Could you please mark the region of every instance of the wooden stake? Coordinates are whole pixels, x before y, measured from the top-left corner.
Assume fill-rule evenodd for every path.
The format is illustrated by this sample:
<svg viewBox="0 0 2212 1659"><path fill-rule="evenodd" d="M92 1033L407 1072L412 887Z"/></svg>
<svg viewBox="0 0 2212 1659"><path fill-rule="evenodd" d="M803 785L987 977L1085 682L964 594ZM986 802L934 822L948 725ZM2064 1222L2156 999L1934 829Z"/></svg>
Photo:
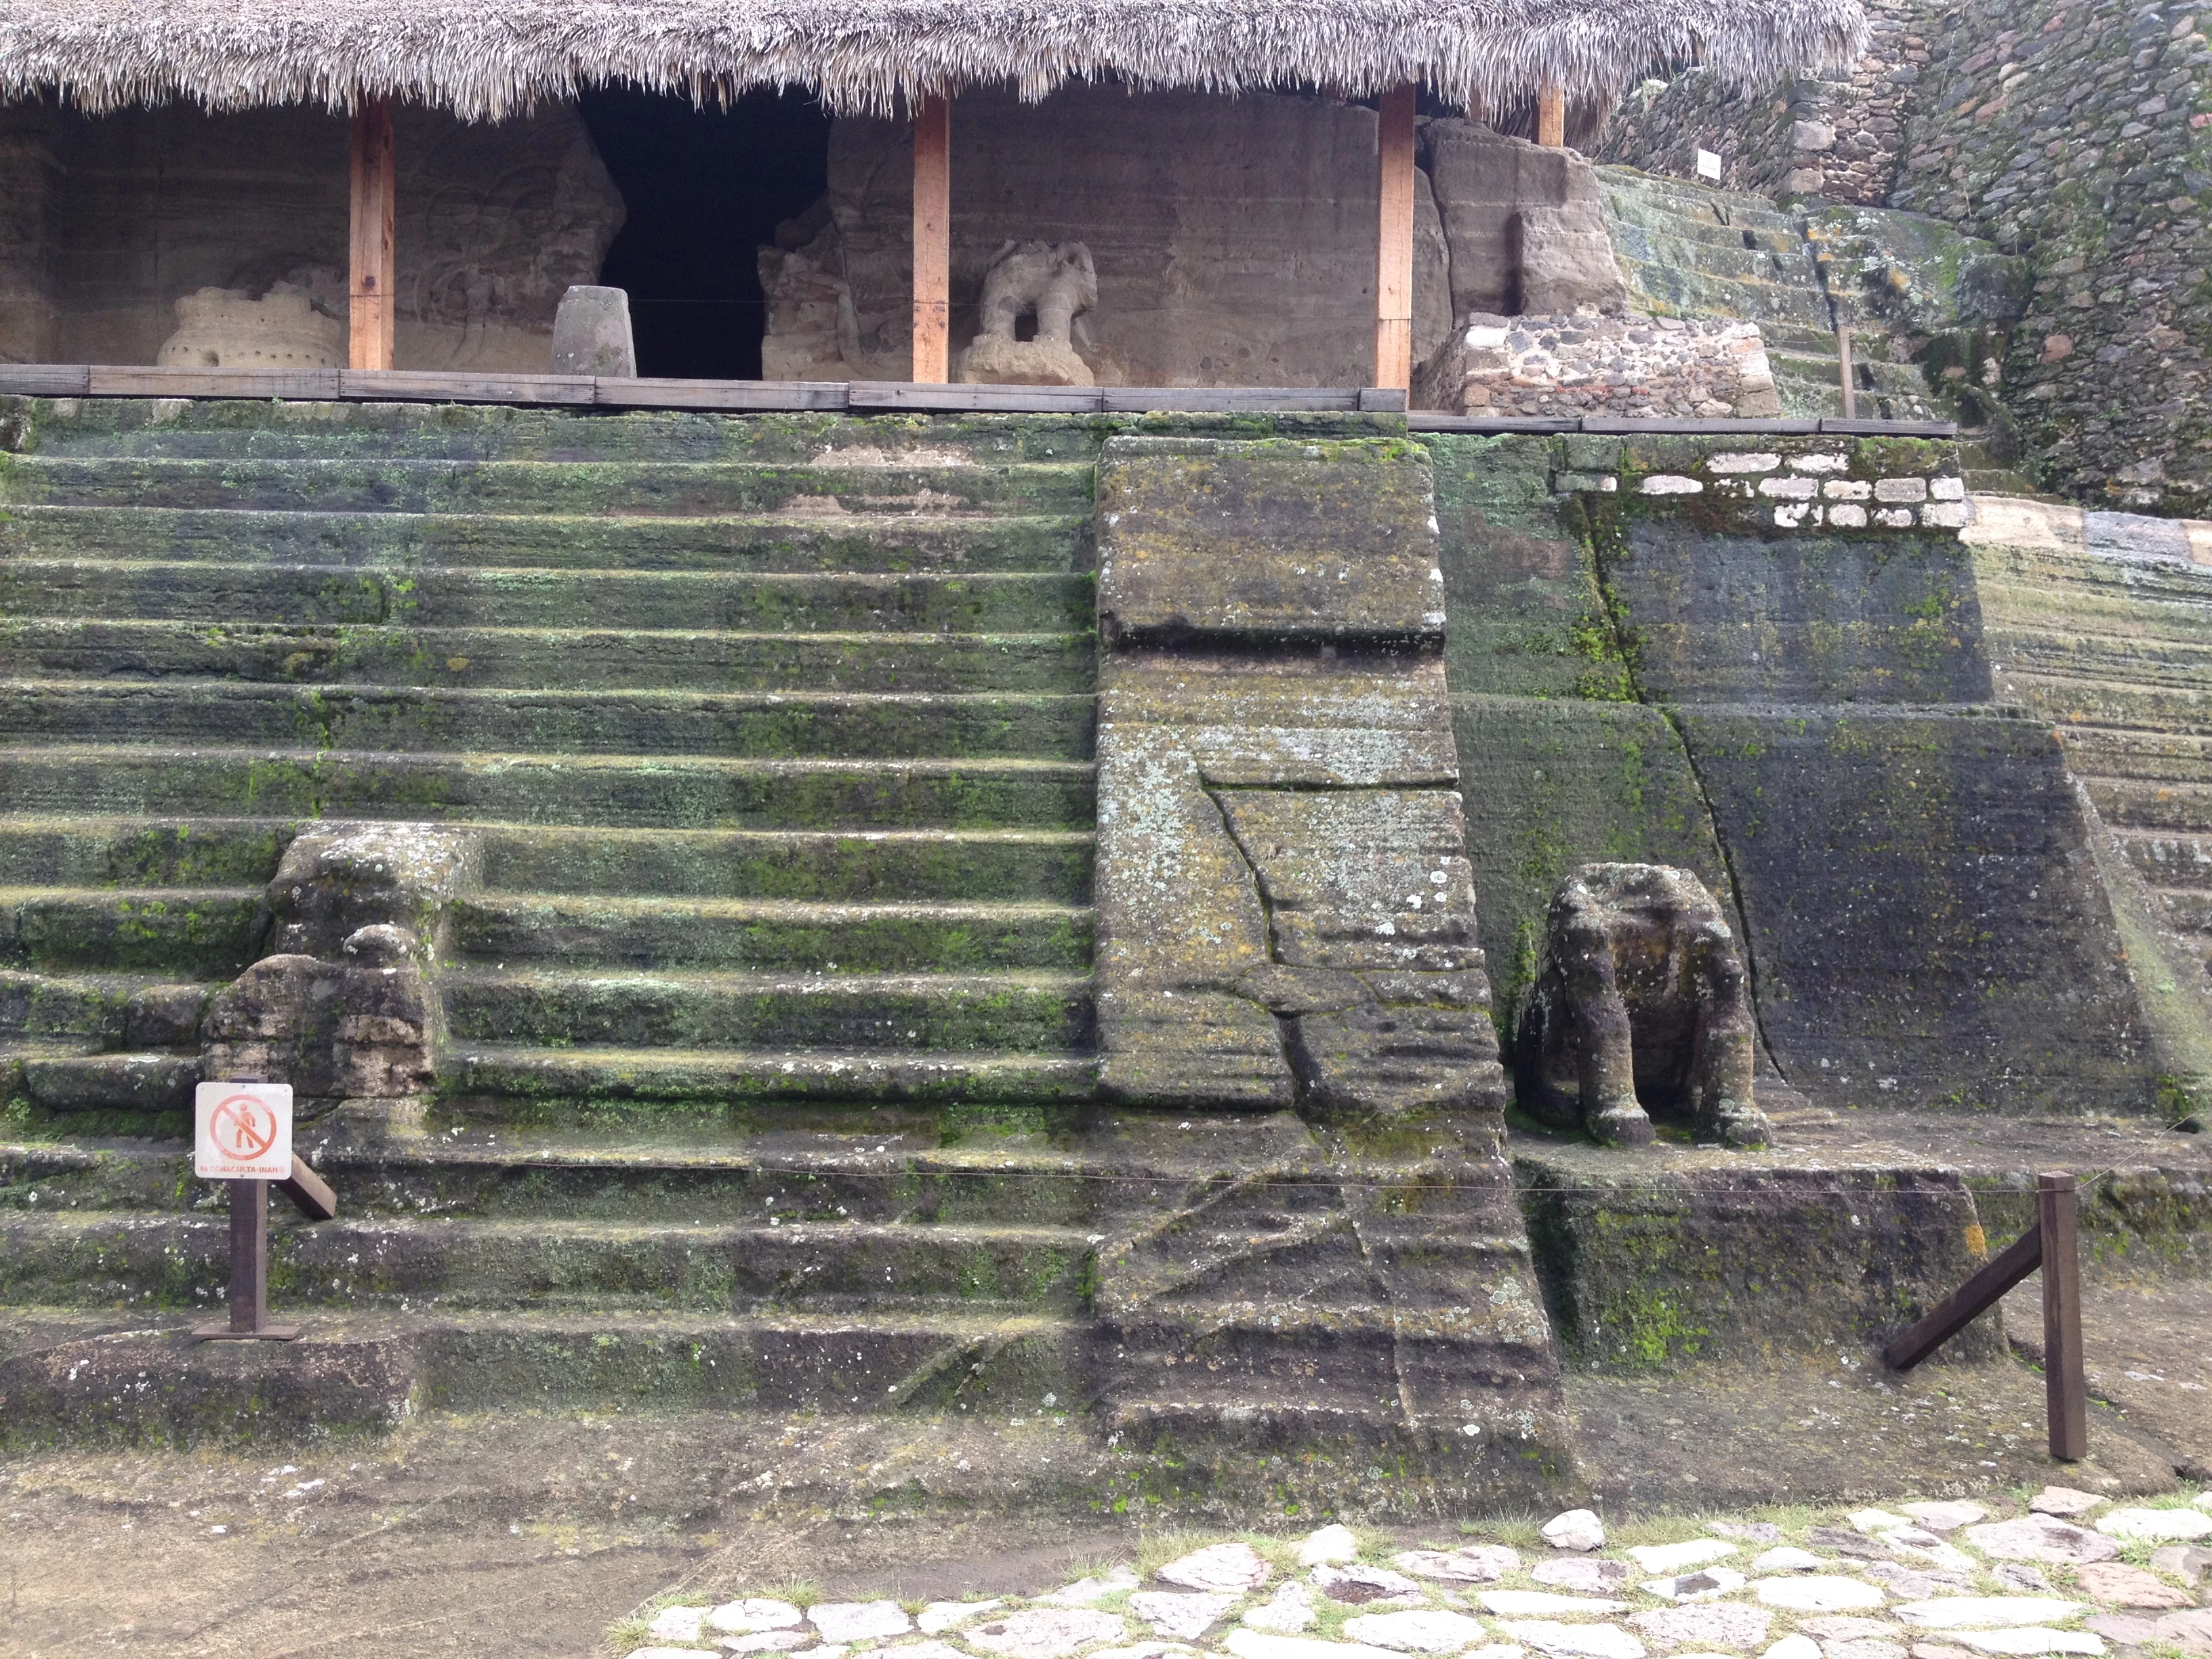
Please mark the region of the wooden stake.
<svg viewBox="0 0 2212 1659"><path fill-rule="evenodd" d="M914 130L912 381L939 385L949 381L950 174L948 98L933 95L923 99L916 110Z"/></svg>
<svg viewBox="0 0 2212 1659"><path fill-rule="evenodd" d="M232 1180L228 1182L231 1269L227 1324L198 1327L191 1334L199 1340L295 1340L301 1332L299 1324L270 1324L267 1309L267 1237L269 1182L262 1180Z"/></svg>
<svg viewBox="0 0 2212 1659"><path fill-rule="evenodd" d="M349 368L382 371L394 368L396 167L392 101L387 98L363 97L354 112L351 133Z"/></svg>
<svg viewBox="0 0 2212 1659"><path fill-rule="evenodd" d="M2083 1460L2087 1451L2077 1232L2078 1201L2076 1178L2069 1173L2042 1173L2038 1182L2039 1226L2042 1245L2042 1285L2045 1330L2044 1347L2049 1447L2052 1458L2069 1462Z"/></svg>
<svg viewBox="0 0 2212 1659"><path fill-rule="evenodd" d="M1379 210L1373 386L1382 388L1410 389L1412 373L1416 88L1407 83L1387 91L1380 100L1378 142Z"/></svg>
<svg viewBox="0 0 2212 1659"><path fill-rule="evenodd" d="M1565 101L1563 90L1555 85L1545 85L1539 89L1537 105L1537 143L1549 147L1565 147Z"/></svg>

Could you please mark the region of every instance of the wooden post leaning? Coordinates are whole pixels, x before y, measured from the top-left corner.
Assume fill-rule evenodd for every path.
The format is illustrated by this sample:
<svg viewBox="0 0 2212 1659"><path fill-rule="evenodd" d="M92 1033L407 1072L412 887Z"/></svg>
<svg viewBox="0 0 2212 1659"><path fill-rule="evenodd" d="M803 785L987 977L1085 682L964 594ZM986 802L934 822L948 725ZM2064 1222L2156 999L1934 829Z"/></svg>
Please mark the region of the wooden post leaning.
<svg viewBox="0 0 2212 1659"><path fill-rule="evenodd" d="M2045 1172L2038 1176L2038 1222L1936 1308L1891 1341L1883 1352L1886 1363L1900 1372L1915 1366L2033 1273L2042 1272L2048 1445L2053 1459L2074 1462L2087 1456L2086 1383L2080 1317L2081 1304L2078 1250L2078 1189L2075 1176L2067 1172Z"/></svg>
<svg viewBox="0 0 2212 1659"><path fill-rule="evenodd" d="M1379 106L1378 150L1379 210L1376 295L1374 385L1380 388L1410 389L1412 372L1416 87L1406 83L1382 94Z"/></svg>
<svg viewBox="0 0 2212 1659"><path fill-rule="evenodd" d="M395 250L396 157L391 99L363 96L354 111L351 126L349 368L390 370L394 365L396 261Z"/></svg>
<svg viewBox="0 0 2212 1659"><path fill-rule="evenodd" d="M921 385L949 382L950 172L949 99L940 94L921 98L915 112L914 132L912 380Z"/></svg>

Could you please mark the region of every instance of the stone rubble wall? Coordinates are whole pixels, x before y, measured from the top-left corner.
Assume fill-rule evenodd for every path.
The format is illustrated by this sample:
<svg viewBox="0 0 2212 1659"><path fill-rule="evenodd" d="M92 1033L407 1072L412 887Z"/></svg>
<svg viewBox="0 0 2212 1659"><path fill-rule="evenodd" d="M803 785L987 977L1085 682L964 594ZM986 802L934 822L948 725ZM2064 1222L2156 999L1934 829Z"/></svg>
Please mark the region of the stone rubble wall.
<svg viewBox="0 0 2212 1659"><path fill-rule="evenodd" d="M1418 406L1506 416L1547 416L1590 414L1684 418L1768 417L1783 412L1758 323L1609 317L1591 315L1508 318L1476 313L1418 374L1414 401Z"/></svg>
<svg viewBox="0 0 2212 1659"><path fill-rule="evenodd" d="M2002 364L2007 402L2045 485L2083 501L2179 516L2212 510L2212 421L2205 411L2212 321L2205 300L2212 258L2204 197L2212 188L2212 90L2206 86L2212 51L2192 11L2182 6L1973 0L1944 35L1920 90L1893 205L1936 215L2033 262L2033 295Z"/></svg>
<svg viewBox="0 0 2212 1659"><path fill-rule="evenodd" d="M1684 179L1696 178L1695 152L1701 148L1721 156L1723 188L1771 196L1818 195L1836 202L1877 205L1886 199L1902 151L1911 106L1938 34L1940 9L1925 0L1867 0L1870 48L1852 70L1835 79L1801 74L1778 92L1741 93L1701 70L1688 70L1669 82L1649 81L1617 110L1594 152L1595 159Z"/></svg>

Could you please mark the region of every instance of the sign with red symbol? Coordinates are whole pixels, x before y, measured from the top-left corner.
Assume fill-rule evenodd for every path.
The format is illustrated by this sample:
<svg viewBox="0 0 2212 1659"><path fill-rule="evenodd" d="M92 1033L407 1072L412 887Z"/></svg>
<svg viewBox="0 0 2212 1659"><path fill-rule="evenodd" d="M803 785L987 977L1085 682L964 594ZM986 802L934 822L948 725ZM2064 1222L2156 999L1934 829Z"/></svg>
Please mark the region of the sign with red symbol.
<svg viewBox="0 0 2212 1659"><path fill-rule="evenodd" d="M196 1174L202 1178L283 1181L291 1175L293 1091L289 1085L202 1082L196 1090Z"/></svg>

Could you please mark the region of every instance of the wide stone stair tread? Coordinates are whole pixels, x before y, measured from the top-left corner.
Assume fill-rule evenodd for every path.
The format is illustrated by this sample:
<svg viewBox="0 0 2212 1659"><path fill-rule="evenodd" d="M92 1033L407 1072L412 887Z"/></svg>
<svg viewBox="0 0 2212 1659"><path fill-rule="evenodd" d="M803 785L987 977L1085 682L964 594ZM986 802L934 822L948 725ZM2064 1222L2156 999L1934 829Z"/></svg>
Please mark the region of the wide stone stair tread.
<svg viewBox="0 0 2212 1659"><path fill-rule="evenodd" d="M2133 729L2176 735L2212 732L2212 687L2199 689L2185 684L2161 686L2109 681L2088 677L2016 674L2008 670L1997 677L2001 691L2022 697L2045 719L2055 721L2065 732Z"/></svg>
<svg viewBox="0 0 2212 1659"><path fill-rule="evenodd" d="M870 972L1088 969L1096 915L1091 908L1031 900L889 901L839 903L807 900L672 897L595 894L525 894L494 890L463 895L452 906L450 954L453 962L502 965L512 961L561 962L660 967L679 963L760 969Z"/></svg>
<svg viewBox="0 0 2212 1659"><path fill-rule="evenodd" d="M1098 1061L1089 1054L957 1054L891 1050L823 1050L753 1051L720 1048L575 1048L455 1042L449 1050L443 1092L449 1097L557 1097L578 1102L638 1100L720 1102L760 1101L969 1103L1075 1102L1095 1093Z"/></svg>
<svg viewBox="0 0 2212 1659"><path fill-rule="evenodd" d="M632 1306L737 1310L750 1305L1018 1308L1080 1312L1088 1300L1091 1235L1071 1228L998 1223L879 1224L813 1218L772 1222L773 1206L752 1222L605 1221L550 1217L492 1218L345 1215L311 1226L282 1224L270 1230L270 1276L289 1304L504 1308L568 1304L611 1311ZM157 1306L214 1306L228 1280L228 1226L227 1215L77 1211L0 1213L0 1300L18 1301L29 1290L46 1300L113 1301L120 1286L158 1278Z"/></svg>
<svg viewBox="0 0 2212 1659"><path fill-rule="evenodd" d="M624 518L595 514L501 515L12 504L0 525L0 553L33 558L241 565L311 563L349 568L527 569L625 573L866 572L1067 573L1070 549L1088 547L1088 514L997 514L993 515L769 514Z"/></svg>
<svg viewBox="0 0 2212 1659"><path fill-rule="evenodd" d="M12 612L23 617L145 618L300 627L402 623L416 628L498 628L696 632L706 629L767 632L1083 633L1091 626L1091 590L1087 577L1064 572L969 572L675 571L591 572L524 568L391 569L336 564L259 564L14 558L4 568L5 594Z"/></svg>
<svg viewBox="0 0 2212 1659"><path fill-rule="evenodd" d="M2113 827L2188 831L2212 826L2212 782L2182 783L2078 775L2100 815Z"/></svg>
<svg viewBox="0 0 2212 1659"><path fill-rule="evenodd" d="M105 1037L112 1047L120 1043L125 1005L132 996L150 988L179 986L206 995L221 988L224 981L179 981L173 974L113 971L54 975L0 967L0 1036Z"/></svg>
<svg viewBox="0 0 2212 1659"><path fill-rule="evenodd" d="M1054 462L986 465L841 465L659 461L576 462L330 458L187 459L155 457L60 457L34 453L16 457L8 486L15 501L61 504L462 514L580 513L637 517L790 511L793 501L818 502L833 513L986 512L1001 508L1074 512L1090 501L1091 467Z"/></svg>
<svg viewBox="0 0 2212 1659"><path fill-rule="evenodd" d="M507 754L58 744L0 748L0 797L32 811L106 811L135 817L201 813L277 812L308 817L464 822L478 817L526 822L767 829L1084 826L1092 818L1096 770L1091 763L988 756L957 759L729 758L696 755Z"/></svg>
<svg viewBox="0 0 2212 1659"><path fill-rule="evenodd" d="M1091 981L1082 972L957 975L539 970L521 974L461 968L439 975L453 1036L464 1042L530 1040L594 1044L745 1047L774 1041L845 1047L1011 1051L1060 1050L1089 1045L1094 1036Z"/></svg>
<svg viewBox="0 0 2212 1659"><path fill-rule="evenodd" d="M311 735L319 747L374 751L415 748L469 751L700 755L727 759L977 757L985 756L1088 761L1095 727L1095 697L1071 692L701 691L630 688L592 690L259 684L222 679L17 679L0 683L0 742L81 744L100 741L283 745Z"/></svg>
<svg viewBox="0 0 2212 1659"><path fill-rule="evenodd" d="M2212 734L2142 729L2138 727L2063 723L2057 728L2060 741L2068 753L2069 768L2080 775L2186 782L2212 782Z"/></svg>
<svg viewBox="0 0 2212 1659"><path fill-rule="evenodd" d="M143 618L27 618L13 623L0 644L0 674L40 678L216 678L296 684L644 689L714 686L725 690L973 691L1089 691L1095 678L1096 641L1089 633L921 633L907 630L772 632L726 630L410 627L398 624L303 625L240 621L216 624Z"/></svg>
<svg viewBox="0 0 2212 1659"><path fill-rule="evenodd" d="M0 961L41 966L143 971L165 976L235 975L252 957L263 899L262 888L153 887L123 889L21 886L0 888Z"/></svg>
<svg viewBox="0 0 2212 1659"><path fill-rule="evenodd" d="M0 1044L0 1085L10 1097L20 1090L43 1109L63 1113L106 1109L139 1113L177 1113L189 1109L192 1087L201 1079L201 1060L197 1052L88 1050L84 1048L37 1042Z"/></svg>

